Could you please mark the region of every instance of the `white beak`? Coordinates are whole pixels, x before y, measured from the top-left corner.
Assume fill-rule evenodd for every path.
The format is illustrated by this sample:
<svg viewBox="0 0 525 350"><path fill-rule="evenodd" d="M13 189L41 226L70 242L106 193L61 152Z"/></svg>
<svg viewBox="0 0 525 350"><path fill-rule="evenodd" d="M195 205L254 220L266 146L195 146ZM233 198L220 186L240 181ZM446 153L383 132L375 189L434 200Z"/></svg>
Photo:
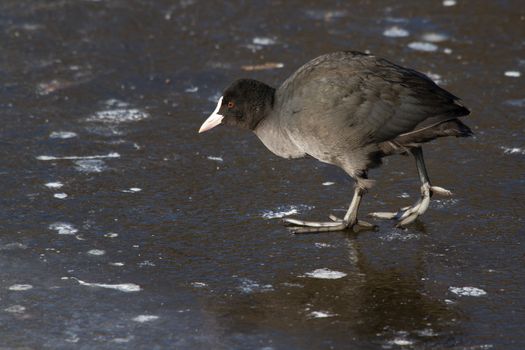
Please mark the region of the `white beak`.
<svg viewBox="0 0 525 350"><path fill-rule="evenodd" d="M200 127L199 132L200 133L204 132L213 128L221 123L224 117L218 113L222 104L223 97L221 97L218 102L217 106L213 112Z"/></svg>

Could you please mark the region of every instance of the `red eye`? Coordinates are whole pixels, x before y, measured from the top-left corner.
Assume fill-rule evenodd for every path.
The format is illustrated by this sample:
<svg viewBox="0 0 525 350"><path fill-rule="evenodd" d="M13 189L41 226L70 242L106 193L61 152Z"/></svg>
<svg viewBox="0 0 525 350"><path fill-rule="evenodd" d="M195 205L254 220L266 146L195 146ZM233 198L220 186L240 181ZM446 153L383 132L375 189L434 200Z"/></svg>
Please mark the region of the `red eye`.
<svg viewBox="0 0 525 350"><path fill-rule="evenodd" d="M227 105L228 108L230 109L235 107L235 103L233 101L229 101Z"/></svg>

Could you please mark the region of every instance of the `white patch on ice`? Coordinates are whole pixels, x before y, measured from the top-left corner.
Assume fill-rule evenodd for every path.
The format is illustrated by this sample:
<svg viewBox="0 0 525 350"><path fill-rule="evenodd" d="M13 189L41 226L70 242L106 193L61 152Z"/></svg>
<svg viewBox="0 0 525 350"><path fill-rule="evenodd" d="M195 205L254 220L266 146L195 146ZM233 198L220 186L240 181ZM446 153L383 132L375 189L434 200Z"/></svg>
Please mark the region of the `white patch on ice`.
<svg viewBox="0 0 525 350"><path fill-rule="evenodd" d="M412 345L415 343L412 341L407 339L401 338L396 338L388 342L389 344L401 346L407 346Z"/></svg>
<svg viewBox="0 0 525 350"><path fill-rule="evenodd" d="M65 193L56 193L52 196L54 196L54 198L60 199L64 199L68 197L69 196Z"/></svg>
<svg viewBox="0 0 525 350"><path fill-rule="evenodd" d="M104 234L104 237L110 238L114 238L118 237L118 233L115 233L112 232Z"/></svg>
<svg viewBox="0 0 525 350"><path fill-rule="evenodd" d="M266 37L256 37L252 39L252 43L256 45L264 45L262 46L274 45L276 42L276 40L272 38Z"/></svg>
<svg viewBox="0 0 525 350"><path fill-rule="evenodd" d="M8 289L12 291L25 291L33 288L33 286L29 284L13 284L15 285L11 285Z"/></svg>
<svg viewBox="0 0 525 350"><path fill-rule="evenodd" d="M198 91L200 89L197 87L193 86L189 88L187 88L186 87L185 92L192 93L194 93Z"/></svg>
<svg viewBox="0 0 525 350"><path fill-rule="evenodd" d="M153 315L140 315L138 316L137 316L132 319L133 321L141 323L153 321L159 319L159 316Z"/></svg>
<svg viewBox="0 0 525 350"><path fill-rule="evenodd" d="M78 136L75 132L65 131L53 131L49 136L50 138L59 139L66 139L73 138Z"/></svg>
<svg viewBox="0 0 525 350"><path fill-rule="evenodd" d="M115 338L110 341L119 344L127 343L134 339L134 336L129 336L125 338Z"/></svg>
<svg viewBox="0 0 525 350"><path fill-rule="evenodd" d="M438 50L438 46L432 43L424 42L410 42L412 43L408 44L408 47L414 50L428 52L434 52Z"/></svg>
<svg viewBox="0 0 525 350"><path fill-rule="evenodd" d="M337 314L326 311L314 311L307 315L311 318L327 318L337 316Z"/></svg>
<svg viewBox="0 0 525 350"><path fill-rule="evenodd" d="M449 54L449 55L453 52L452 49L448 48L444 48L443 51L445 54Z"/></svg>
<svg viewBox="0 0 525 350"><path fill-rule="evenodd" d="M433 42L433 43L446 41L448 38L448 36L444 34L440 33L436 33L430 32L432 33L426 33L422 35L422 39L428 42Z"/></svg>
<svg viewBox="0 0 525 350"><path fill-rule="evenodd" d="M331 247L333 246L327 243L316 243L318 242L314 243L315 247L320 248L326 248Z"/></svg>
<svg viewBox="0 0 525 350"><path fill-rule="evenodd" d="M87 160L79 160L75 161L75 168L77 171L90 173L95 172L95 173L99 173L103 171L107 168L104 161L99 159L89 159Z"/></svg>
<svg viewBox="0 0 525 350"><path fill-rule="evenodd" d="M380 236L380 239L384 241L395 241L393 240L405 241L415 239L419 239L419 236L416 234L401 232L396 231L398 230L389 231L386 235Z"/></svg>
<svg viewBox="0 0 525 350"><path fill-rule="evenodd" d="M335 182L323 182L322 185L325 186L330 186L335 184Z"/></svg>
<svg viewBox="0 0 525 350"><path fill-rule="evenodd" d="M0 251L5 250L23 249L27 249L28 248L27 245L21 243L15 242L11 243L9 243L0 246Z"/></svg>
<svg viewBox="0 0 525 350"><path fill-rule="evenodd" d="M79 279L75 277L70 277L70 278L75 280L81 285L91 287L96 287L117 290L123 292L137 292L142 290L142 289L139 285L131 283L115 284L93 283L86 282Z"/></svg>
<svg viewBox="0 0 525 350"><path fill-rule="evenodd" d="M109 108L113 108L117 107L120 108L124 108L129 106L129 103L115 99L107 99L104 104Z"/></svg>
<svg viewBox="0 0 525 350"><path fill-rule="evenodd" d="M214 156L207 156L207 159L219 162L223 162L224 161L222 157Z"/></svg>
<svg viewBox="0 0 525 350"><path fill-rule="evenodd" d="M137 109L131 109L119 108L117 109L100 111L91 116L87 118L87 121L92 122L98 122L116 124L126 122L134 122L143 120L150 117L147 112Z"/></svg>
<svg viewBox="0 0 525 350"><path fill-rule="evenodd" d="M87 254L88 254L96 256L100 256L105 255L106 252L103 250L96 249L92 249L87 252Z"/></svg>
<svg viewBox="0 0 525 350"><path fill-rule="evenodd" d="M150 266L157 266L154 263L148 260L144 260L146 261L143 261L139 263L138 264L139 267Z"/></svg>
<svg viewBox="0 0 525 350"><path fill-rule="evenodd" d="M20 305L12 305L12 306L5 308L4 311L11 313L21 313L25 312L26 308L24 306Z"/></svg>
<svg viewBox="0 0 525 350"><path fill-rule="evenodd" d="M383 36L395 38L400 37L405 37L409 36L409 31L404 29L397 26L393 26L388 28L383 32Z"/></svg>
<svg viewBox="0 0 525 350"><path fill-rule="evenodd" d="M142 189L140 188L132 187L134 188L130 188L126 190L122 190L122 192L127 193L134 193L142 191Z"/></svg>
<svg viewBox="0 0 525 350"><path fill-rule="evenodd" d="M410 195L408 193L404 192L402 193L396 197L403 198L410 198Z"/></svg>
<svg viewBox="0 0 525 350"><path fill-rule="evenodd" d="M260 284L254 281L247 278L243 278L242 280L241 278L241 284L238 288L244 293L263 292L273 291L273 286L269 284L264 285L260 285Z"/></svg>
<svg viewBox="0 0 525 350"><path fill-rule="evenodd" d="M324 279L339 279L344 277L348 275L347 274L343 272L336 271L325 268L320 268L322 269L317 269L311 272L309 272L305 273L305 276L313 278Z"/></svg>
<svg viewBox="0 0 525 350"><path fill-rule="evenodd" d="M519 77L521 76L521 72L517 71L507 71L503 74L505 74L505 76L510 77Z"/></svg>
<svg viewBox="0 0 525 350"><path fill-rule="evenodd" d="M429 328L427 328L420 330L416 331L419 336L426 337L431 337L438 336L438 335L433 329Z"/></svg>
<svg viewBox="0 0 525 350"><path fill-rule="evenodd" d="M120 267L125 265L124 263L120 262L111 262L113 263L109 263L109 265L116 266Z"/></svg>
<svg viewBox="0 0 525 350"><path fill-rule="evenodd" d="M203 282L192 282L191 285L196 288L202 288L207 287L207 284Z"/></svg>
<svg viewBox="0 0 525 350"><path fill-rule="evenodd" d="M48 182L50 183L46 183L45 186L52 189L57 189L63 187L63 183L59 182Z"/></svg>
<svg viewBox="0 0 525 350"><path fill-rule="evenodd" d="M57 223L50 224L48 228L51 230L57 231L58 234L63 235L73 235L77 233L79 231L72 224L64 222L55 222Z"/></svg>
<svg viewBox="0 0 525 350"><path fill-rule="evenodd" d="M455 6L457 4L456 0L445 0L442 2L443 6L448 7Z"/></svg>
<svg viewBox="0 0 525 350"><path fill-rule="evenodd" d="M505 101L505 104L515 107L521 107L519 108L525 107L525 98L521 99L517 99L509 100Z"/></svg>
<svg viewBox="0 0 525 350"><path fill-rule="evenodd" d="M512 148L502 146L501 149L503 149L505 155L506 154L518 154L525 155L525 149L523 148L514 147Z"/></svg>
<svg viewBox="0 0 525 350"><path fill-rule="evenodd" d="M449 291L450 291L455 294L461 296L475 296L473 297L483 296L487 294L487 292L479 288L473 287L449 287Z"/></svg>
<svg viewBox="0 0 525 350"><path fill-rule="evenodd" d="M41 156L37 156L36 159L45 161L58 160L91 160L109 158L119 158L120 154L116 152L112 152L105 155L82 156L66 156L60 157L43 155Z"/></svg>
<svg viewBox="0 0 525 350"><path fill-rule="evenodd" d="M262 213L262 217L266 219L282 218L290 215L297 214L301 211L308 210L310 210L315 207L300 204L302 205L296 205L282 206L278 207L275 211L269 210L267 210Z"/></svg>

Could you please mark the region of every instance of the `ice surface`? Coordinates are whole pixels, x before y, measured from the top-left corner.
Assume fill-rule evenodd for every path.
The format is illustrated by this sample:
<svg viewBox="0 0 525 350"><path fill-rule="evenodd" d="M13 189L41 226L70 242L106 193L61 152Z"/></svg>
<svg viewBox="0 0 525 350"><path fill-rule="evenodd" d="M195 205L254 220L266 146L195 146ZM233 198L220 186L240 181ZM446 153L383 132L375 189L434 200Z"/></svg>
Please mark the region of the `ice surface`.
<svg viewBox="0 0 525 350"><path fill-rule="evenodd" d="M81 285L91 287L96 287L117 290L123 292L137 292L142 290L142 289L139 285L131 283L115 284L95 283L91 283L83 281L75 277L70 277L70 278L75 280ZM62 279L68 279L68 277L66 277Z"/></svg>
<svg viewBox="0 0 525 350"><path fill-rule="evenodd" d="M421 51L430 52L434 52L438 50L438 46L432 43L424 42L412 42L408 44L408 47L414 50Z"/></svg>
<svg viewBox="0 0 525 350"><path fill-rule="evenodd" d="M503 149L505 155L506 154L518 154L525 155L525 148L513 147L508 147L502 146L501 149Z"/></svg>
<svg viewBox="0 0 525 350"><path fill-rule="evenodd" d="M99 173L103 171L108 168L107 167L104 161L99 159L88 159L84 160L79 160L75 161L75 168L77 171L89 173L96 172L94 173Z"/></svg>
<svg viewBox="0 0 525 350"><path fill-rule="evenodd" d="M320 268L322 269L317 269L311 272L309 272L305 273L305 276L313 278L324 279L339 279L344 277L348 275L347 274L343 272L336 271L325 268Z"/></svg>
<svg viewBox="0 0 525 350"><path fill-rule="evenodd" d="M262 217L266 219L283 218L283 217L299 213L301 211L310 210L315 207L302 204L298 205L279 206L276 210L272 211L273 210L268 210L263 212Z"/></svg>
<svg viewBox="0 0 525 350"><path fill-rule="evenodd" d="M53 131L49 136L50 138L59 139L66 139L73 138L78 136L75 132L65 131Z"/></svg>
<svg viewBox="0 0 525 350"><path fill-rule="evenodd" d="M149 114L146 112L139 109L132 108L134 109L117 108L119 109L105 110L97 112L93 115L87 118L87 121L94 122L98 122L114 124L140 121L149 118Z"/></svg>
<svg viewBox="0 0 525 350"><path fill-rule="evenodd" d="M311 318L325 318L337 316L337 314L332 313L328 311L314 311L307 315Z"/></svg>
<svg viewBox="0 0 525 350"><path fill-rule="evenodd" d="M388 28L383 32L383 36L395 38L400 37L405 37L409 36L409 31L400 27L396 26L393 26Z"/></svg>
<svg viewBox="0 0 525 350"><path fill-rule="evenodd" d="M468 287L449 287L449 291L459 296L475 296L473 297L483 296L487 294L487 292L479 288L466 286Z"/></svg>
<svg viewBox="0 0 525 350"><path fill-rule="evenodd" d="M138 316L137 316L132 319L133 321L141 323L153 321L159 319L159 316L153 315L140 315Z"/></svg>
<svg viewBox="0 0 525 350"><path fill-rule="evenodd" d="M45 186L52 189L57 189L63 187L63 183L59 182L48 182L50 183L46 183Z"/></svg>
<svg viewBox="0 0 525 350"><path fill-rule="evenodd" d="M58 234L63 235L72 235L77 233L78 231L79 230L74 227L74 225L66 222L58 222L50 224L48 228L51 230L57 231Z"/></svg>
<svg viewBox="0 0 525 350"><path fill-rule="evenodd" d="M207 159L219 162L223 162L224 161L222 157L214 156L207 156Z"/></svg>
<svg viewBox="0 0 525 350"><path fill-rule="evenodd" d="M29 284L13 284L15 285L11 285L8 289L12 291L25 291L33 288L33 286Z"/></svg>
<svg viewBox="0 0 525 350"><path fill-rule="evenodd" d="M82 156L65 156L61 157L44 155L35 157L39 160L47 161L56 160L92 160L96 159L115 158L119 158L120 154L116 152L112 152L104 155Z"/></svg>
<svg viewBox="0 0 525 350"><path fill-rule="evenodd" d="M87 254L98 256L106 255L105 254L106 252L104 250L96 249L92 249L88 251Z"/></svg>
<svg viewBox="0 0 525 350"><path fill-rule="evenodd" d="M503 74L505 74L505 76L510 77L516 77L516 78L521 76L521 72L517 71L507 71Z"/></svg>
<svg viewBox="0 0 525 350"><path fill-rule="evenodd" d="M256 45L264 45L262 46L274 45L276 42L276 40L272 38L266 37L255 37L254 39L253 37L252 43Z"/></svg>

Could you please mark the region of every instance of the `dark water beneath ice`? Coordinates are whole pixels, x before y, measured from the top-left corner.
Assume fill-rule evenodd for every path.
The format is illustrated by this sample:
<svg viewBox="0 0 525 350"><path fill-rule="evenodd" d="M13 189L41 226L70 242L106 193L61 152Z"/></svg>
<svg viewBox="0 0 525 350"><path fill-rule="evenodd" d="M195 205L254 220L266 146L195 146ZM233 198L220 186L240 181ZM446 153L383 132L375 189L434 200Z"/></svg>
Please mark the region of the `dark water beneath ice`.
<svg viewBox="0 0 525 350"><path fill-rule="evenodd" d="M365 349L386 348L521 349L525 348L525 219L525 125L525 9L521 1L328 1L218 2L191 0L169 1L5 0L0 3L0 194L0 347L12 349L173 349ZM345 210L352 193L352 183L341 170L310 160L289 161L276 158L250 133L223 127L200 136L196 132L224 88L236 77L252 77L276 86L302 64L319 54L342 49L366 50L427 73L463 100L474 111L467 121L476 133L476 138L441 140L425 148L427 164L434 183L454 191L453 199L435 199L424 217L406 230L395 229L391 222L378 222L378 230L361 234L341 233L293 236L274 217L297 212L297 216L319 219ZM389 158L384 166L370 175L379 182L364 200L361 213L402 207L418 199L419 186L412 158ZM267 69L247 71L252 66L266 64Z"/></svg>

